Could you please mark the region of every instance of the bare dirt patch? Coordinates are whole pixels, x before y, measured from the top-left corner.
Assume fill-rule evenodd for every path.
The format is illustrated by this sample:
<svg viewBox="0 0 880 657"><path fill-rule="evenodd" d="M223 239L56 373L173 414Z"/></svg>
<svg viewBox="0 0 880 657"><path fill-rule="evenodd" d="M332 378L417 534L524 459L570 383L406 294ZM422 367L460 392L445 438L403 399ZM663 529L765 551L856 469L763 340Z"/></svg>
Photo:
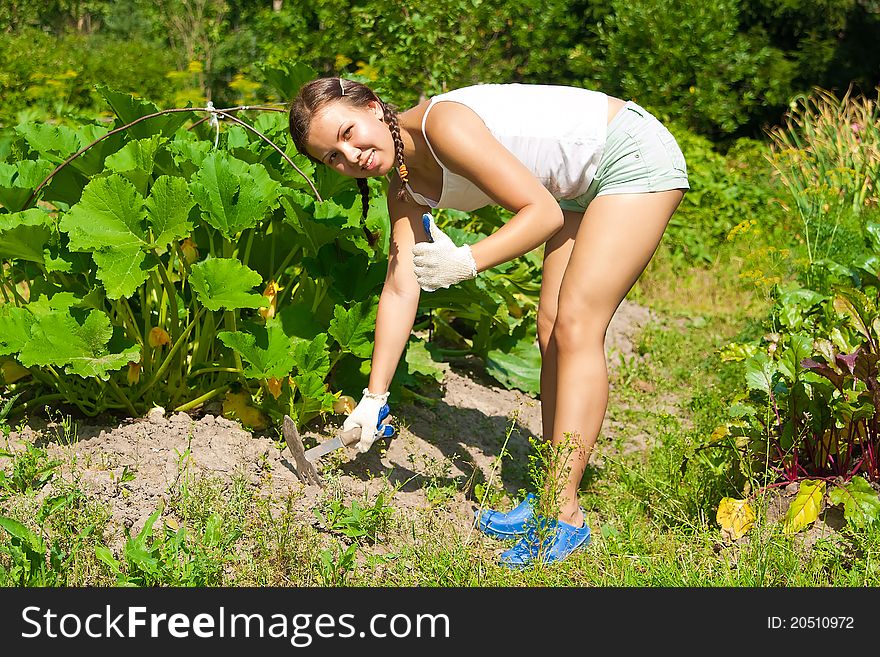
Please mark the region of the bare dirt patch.
<svg viewBox="0 0 880 657"><path fill-rule="evenodd" d="M67 445L60 425L37 418L9 438L9 446L37 441L62 462L61 476L78 482L80 487L110 510L108 545L119 548L127 530L137 531L153 511L163 505L184 477L243 478L263 495L278 498L292 496L306 523L315 521L312 511L323 493L321 486L300 484L275 431L257 434L244 430L239 424L206 409L198 414L152 412L148 417L131 419L108 427L78 423ZM392 408L399 431L393 439L380 441L366 455L340 449L323 460L332 469L333 486L354 497L375 493L384 485L382 476L398 488L393 505L400 511L427 507L426 483L451 486L454 493L443 509L464 526L471 524L473 503L466 498L464 483L488 479L506 438L515 468L504 468L494 475L510 494L526 484L524 469L530 436L541 437L540 402L517 390L507 390L484 375L473 361L463 360L448 366L441 386L442 396L434 405L402 403ZM611 371L622 360L639 358L635 347L638 334L652 316L646 308L624 301L610 325L605 346ZM338 426L330 423L304 435L312 442L330 437ZM636 450L651 442L645 438Z"/></svg>

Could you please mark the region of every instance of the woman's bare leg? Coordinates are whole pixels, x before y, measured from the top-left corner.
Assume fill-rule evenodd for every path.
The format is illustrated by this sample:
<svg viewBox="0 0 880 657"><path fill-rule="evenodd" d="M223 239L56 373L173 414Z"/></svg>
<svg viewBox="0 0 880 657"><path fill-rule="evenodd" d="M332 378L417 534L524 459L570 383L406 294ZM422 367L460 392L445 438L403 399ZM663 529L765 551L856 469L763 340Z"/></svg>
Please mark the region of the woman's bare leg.
<svg viewBox="0 0 880 657"><path fill-rule="evenodd" d="M583 217L582 213L564 211L564 226L545 245L537 323L538 341L542 358L541 367L540 393L543 431L543 437L549 440L553 433L553 417L555 410L557 369L556 364L556 349L550 343L550 339L556 319L559 294L563 277L574 245L577 232Z"/></svg>
<svg viewBox="0 0 880 657"><path fill-rule="evenodd" d="M616 309L644 270L656 250L668 222L683 197L682 190L664 192L599 196L591 202L580 225L560 286L556 317L546 351L556 369L555 402L553 415L549 422L552 427L552 443L566 460L555 466L547 485L555 482L559 497L559 520L578 527L584 523L577 496L579 484L602 425L608 401L608 377L604 346L606 330Z"/></svg>

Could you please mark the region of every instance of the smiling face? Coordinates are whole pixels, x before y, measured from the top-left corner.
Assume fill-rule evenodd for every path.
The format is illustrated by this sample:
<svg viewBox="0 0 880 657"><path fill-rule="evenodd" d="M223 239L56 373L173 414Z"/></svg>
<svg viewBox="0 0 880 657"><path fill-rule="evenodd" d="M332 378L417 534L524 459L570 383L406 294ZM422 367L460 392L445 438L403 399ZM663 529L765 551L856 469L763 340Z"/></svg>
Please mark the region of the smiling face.
<svg viewBox="0 0 880 657"><path fill-rule="evenodd" d="M306 145L309 155L343 175L356 178L386 175L395 165L394 143L388 127L382 120L383 112L378 102L373 101L365 108L354 107L344 102L332 102L315 114L311 122Z"/></svg>

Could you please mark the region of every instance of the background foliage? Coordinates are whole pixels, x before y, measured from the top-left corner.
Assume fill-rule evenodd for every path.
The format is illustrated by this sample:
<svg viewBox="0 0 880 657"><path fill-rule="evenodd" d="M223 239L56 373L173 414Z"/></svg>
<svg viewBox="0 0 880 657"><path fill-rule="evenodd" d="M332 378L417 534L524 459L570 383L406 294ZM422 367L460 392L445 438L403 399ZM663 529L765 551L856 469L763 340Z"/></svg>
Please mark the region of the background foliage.
<svg viewBox="0 0 880 657"><path fill-rule="evenodd" d="M690 0L644 0L635 4L613 0L547 0L539 13L511 0L264 0L256 3L239 0L101 0L75 1L3 0L0 4L0 93L4 99L0 120L7 125L29 104L21 92L35 86L33 103L61 116L63 104L94 109L96 98L90 89L96 82L145 97L162 106L174 97L210 99L227 105L273 93L256 73L260 64L303 62L322 74L357 73L386 82L391 102L404 106L422 97L468 83L512 81L581 84L637 100L648 108L714 139L759 135L763 125L778 122L791 96L817 86L843 92L851 83L869 94L880 78L880 6L873 0L721 0L713 4Z"/></svg>

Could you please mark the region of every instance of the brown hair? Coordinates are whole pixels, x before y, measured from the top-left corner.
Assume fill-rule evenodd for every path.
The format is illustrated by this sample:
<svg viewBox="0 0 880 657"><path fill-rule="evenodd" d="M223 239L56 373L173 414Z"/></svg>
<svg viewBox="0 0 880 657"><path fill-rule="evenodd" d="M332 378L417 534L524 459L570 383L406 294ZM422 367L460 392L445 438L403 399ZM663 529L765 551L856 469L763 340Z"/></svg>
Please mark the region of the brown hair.
<svg viewBox="0 0 880 657"><path fill-rule="evenodd" d="M289 115L289 129L297 150L314 162L322 164L306 152L306 142L314 115L331 102L345 102L355 108L364 108L372 101L378 102L383 110L383 118L391 133L395 148L395 159L402 184L398 192L398 198L403 199L406 194L405 185L408 181L407 169L404 163L404 149L395 108L384 102L367 86L359 82L336 77L316 79L302 86L297 95L291 103ZM361 194L363 219L366 219L369 206L369 192L367 180L363 178L356 179Z"/></svg>

